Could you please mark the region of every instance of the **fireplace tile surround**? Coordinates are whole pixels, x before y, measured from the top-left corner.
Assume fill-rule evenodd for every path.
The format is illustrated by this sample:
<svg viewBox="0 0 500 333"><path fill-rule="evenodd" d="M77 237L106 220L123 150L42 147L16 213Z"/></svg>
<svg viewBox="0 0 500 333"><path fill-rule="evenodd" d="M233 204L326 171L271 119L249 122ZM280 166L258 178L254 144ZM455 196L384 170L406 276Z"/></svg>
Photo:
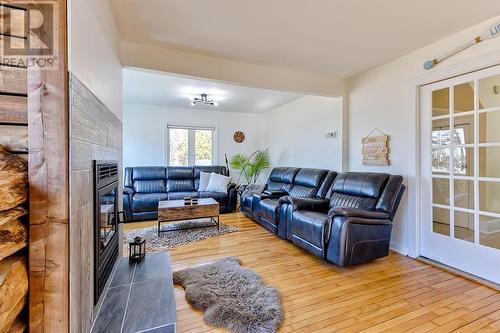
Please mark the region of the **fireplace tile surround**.
<svg viewBox="0 0 500 333"><path fill-rule="evenodd" d="M94 306L94 243L94 211L93 160L116 160L118 164L118 170L122 170L122 123L76 76L70 73L69 80L70 139L70 245L70 327L72 332L89 332L98 308L103 300L101 296L98 304ZM118 210L122 210L122 193L118 190ZM118 244L122 242L121 224L118 229ZM123 181L121 172L119 172L118 188L122 187ZM123 251L119 246L120 256Z"/></svg>
<svg viewBox="0 0 500 333"><path fill-rule="evenodd" d="M108 289L103 297L103 301L92 329L92 333L117 332L123 333L150 332L175 333L176 312L174 291L170 261L170 256L168 252L161 252L147 255L145 260L139 263L130 264L127 258L121 258L114 272Z"/></svg>

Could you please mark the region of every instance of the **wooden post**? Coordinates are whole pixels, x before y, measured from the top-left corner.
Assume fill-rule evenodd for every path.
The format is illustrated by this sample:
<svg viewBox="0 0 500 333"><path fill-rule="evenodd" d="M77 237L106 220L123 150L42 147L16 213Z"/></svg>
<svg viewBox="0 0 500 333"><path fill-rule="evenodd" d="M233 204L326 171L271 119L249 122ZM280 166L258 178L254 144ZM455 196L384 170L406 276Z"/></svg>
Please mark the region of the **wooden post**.
<svg viewBox="0 0 500 333"><path fill-rule="evenodd" d="M53 2L58 8L57 16L54 17L58 47L56 48L57 68L50 69L34 67L28 68L29 178L30 197L29 205L29 332L69 332L69 224L69 163L68 140L69 131L68 108L67 45L66 0L57 0ZM32 1L36 9L38 1Z"/></svg>

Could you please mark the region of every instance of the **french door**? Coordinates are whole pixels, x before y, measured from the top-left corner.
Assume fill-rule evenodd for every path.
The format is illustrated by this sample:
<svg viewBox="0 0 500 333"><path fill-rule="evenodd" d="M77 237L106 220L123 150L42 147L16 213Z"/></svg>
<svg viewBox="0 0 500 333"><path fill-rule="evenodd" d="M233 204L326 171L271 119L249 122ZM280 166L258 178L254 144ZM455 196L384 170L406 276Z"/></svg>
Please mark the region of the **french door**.
<svg viewBox="0 0 500 333"><path fill-rule="evenodd" d="M421 255L428 258L496 283L500 283L500 66L498 66L421 87L420 96L421 144Z"/></svg>

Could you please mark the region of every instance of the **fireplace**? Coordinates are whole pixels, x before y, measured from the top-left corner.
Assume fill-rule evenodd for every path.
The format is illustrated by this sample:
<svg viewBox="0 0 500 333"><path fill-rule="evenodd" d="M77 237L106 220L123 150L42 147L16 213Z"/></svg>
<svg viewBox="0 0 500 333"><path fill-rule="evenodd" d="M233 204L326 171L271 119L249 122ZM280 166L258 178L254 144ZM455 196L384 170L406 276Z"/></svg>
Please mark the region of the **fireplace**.
<svg viewBox="0 0 500 333"><path fill-rule="evenodd" d="M94 185L95 191L94 200L95 204L94 209L94 302L96 305L109 277L118 256L118 222L119 218L118 211L118 165L116 161L94 161Z"/></svg>

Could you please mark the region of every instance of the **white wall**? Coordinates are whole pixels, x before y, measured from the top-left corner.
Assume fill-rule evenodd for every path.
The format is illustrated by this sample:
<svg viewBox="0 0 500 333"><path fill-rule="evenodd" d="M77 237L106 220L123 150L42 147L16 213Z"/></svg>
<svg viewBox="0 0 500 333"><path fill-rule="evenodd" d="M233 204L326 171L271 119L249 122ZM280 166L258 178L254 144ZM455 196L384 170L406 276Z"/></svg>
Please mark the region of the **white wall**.
<svg viewBox="0 0 500 333"><path fill-rule="evenodd" d="M225 165L224 155L226 153L229 159L234 153L251 153L259 148L259 137L260 115L254 114L189 109L129 103L125 103L123 115L124 135L124 166L143 166L166 165L165 156L165 129L167 124L185 124L210 126L214 125L218 126L219 158L218 164ZM245 141L237 144L233 139L233 135L237 130L244 132L246 137Z"/></svg>
<svg viewBox="0 0 500 333"><path fill-rule="evenodd" d="M416 152L416 148L411 136L415 129L414 102L411 97L412 93L411 81L427 72L421 66L427 60L443 54L459 46L485 31L488 27L498 21L498 17L468 29L369 71L351 79L349 83L348 142L349 142L348 159L349 169L355 171L366 171L387 172L395 174L402 174L407 180L414 181L416 176L412 162ZM391 165L386 167L371 167L362 165L361 150L361 138L367 135L375 126L391 136ZM414 237L410 232L409 226L414 223L415 215L408 203L416 201L413 195L414 188L409 190L410 198L404 198L395 220L393 239L393 248L401 252L414 251L407 246L414 246L407 236ZM462 62L500 49L500 38L481 43L469 49L437 66L435 70Z"/></svg>
<svg viewBox="0 0 500 333"><path fill-rule="evenodd" d="M292 166L341 170L342 166L342 99L314 96L304 96L292 102L262 114L239 113L179 108L131 103L125 103L123 113L124 167L132 166L165 165L165 129L167 124L216 125L218 129L219 155L219 164L224 165L224 153L229 157L238 152L249 154L261 147L270 149L273 166ZM245 142L238 144L233 139L233 133L239 130L246 134ZM337 130L337 139L327 139L324 134Z"/></svg>
<svg viewBox="0 0 500 333"><path fill-rule="evenodd" d="M340 171L342 167L342 99L308 95L265 113L262 115L261 146L270 148L273 166L290 166L331 169ZM337 131L337 139L325 138L325 133Z"/></svg>
<svg viewBox="0 0 500 333"><path fill-rule="evenodd" d="M81 80L116 116L122 119L122 70L120 60L120 39L108 1L100 0L69 0L69 70Z"/></svg>

